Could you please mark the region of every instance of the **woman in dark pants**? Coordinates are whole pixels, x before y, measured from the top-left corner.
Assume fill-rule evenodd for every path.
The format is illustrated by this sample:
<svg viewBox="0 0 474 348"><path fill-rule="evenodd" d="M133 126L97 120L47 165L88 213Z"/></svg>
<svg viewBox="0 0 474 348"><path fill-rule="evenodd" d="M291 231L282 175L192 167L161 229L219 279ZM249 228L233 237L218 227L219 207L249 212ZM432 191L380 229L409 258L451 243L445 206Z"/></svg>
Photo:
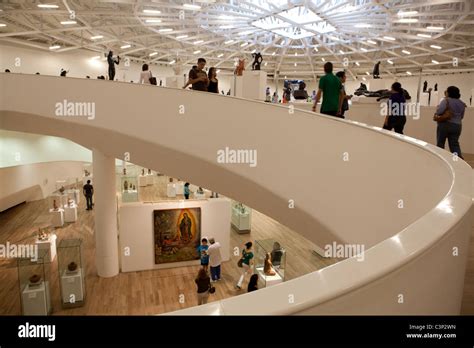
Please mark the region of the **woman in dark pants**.
<svg viewBox="0 0 474 348"><path fill-rule="evenodd" d="M392 84L391 91L392 93L388 101L388 114L385 118L383 129L390 130L394 129L395 133L403 134L404 125L406 124L405 107L406 100L400 83L396 82Z"/></svg>
<svg viewBox="0 0 474 348"><path fill-rule="evenodd" d="M118 55L117 60L114 60L112 51L109 51L107 58L108 65L108 69L109 79L113 81L115 76L115 64L117 64L118 65L120 61L120 57Z"/></svg>
<svg viewBox="0 0 474 348"><path fill-rule="evenodd" d="M457 156L463 159L459 143L459 139L462 129L462 120L464 116L466 105L463 101L460 100L460 93L459 88L450 85L445 92L445 97L439 104L434 117L434 120L438 122L437 129L437 146L444 149L447 138L449 146L451 152L457 154ZM442 122L438 121L440 115L442 115L448 107L452 114L449 120Z"/></svg>

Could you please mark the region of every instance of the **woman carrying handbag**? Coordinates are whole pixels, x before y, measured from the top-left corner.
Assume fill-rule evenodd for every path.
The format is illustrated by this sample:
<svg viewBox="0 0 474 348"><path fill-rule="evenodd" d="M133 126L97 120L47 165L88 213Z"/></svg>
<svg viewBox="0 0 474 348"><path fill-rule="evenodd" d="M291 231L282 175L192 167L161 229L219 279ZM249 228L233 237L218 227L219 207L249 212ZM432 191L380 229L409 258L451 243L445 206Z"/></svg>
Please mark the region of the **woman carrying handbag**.
<svg viewBox="0 0 474 348"><path fill-rule="evenodd" d="M445 92L445 98L440 103L433 118L433 120L437 122L437 146L444 149L447 138L450 150L454 154L463 159L459 142L459 138L462 130L462 120L464 116L466 105L463 101L460 100L460 93L459 88L450 85Z"/></svg>
<svg viewBox="0 0 474 348"><path fill-rule="evenodd" d="M244 280L246 275L251 273L251 271L253 263L253 259L254 255L252 249L252 242L247 242L245 245L245 249L242 250L242 254L241 258L238 262L238 266L241 267L242 272L238 282L235 287L239 290L242 289L242 284Z"/></svg>
<svg viewBox="0 0 474 348"><path fill-rule="evenodd" d="M201 268L198 273L198 275L195 281L197 288L198 305L206 304L208 302L209 294L215 292L215 288L212 287L210 282L210 278L205 269Z"/></svg>

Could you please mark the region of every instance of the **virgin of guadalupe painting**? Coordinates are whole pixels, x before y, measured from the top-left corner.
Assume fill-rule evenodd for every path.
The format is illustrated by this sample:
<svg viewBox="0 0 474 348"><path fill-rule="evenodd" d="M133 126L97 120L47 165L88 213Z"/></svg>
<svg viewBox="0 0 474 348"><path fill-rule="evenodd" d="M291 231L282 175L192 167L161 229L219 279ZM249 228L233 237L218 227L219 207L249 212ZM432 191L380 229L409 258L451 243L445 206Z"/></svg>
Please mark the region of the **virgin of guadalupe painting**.
<svg viewBox="0 0 474 348"><path fill-rule="evenodd" d="M178 262L195 260L199 260L200 256L197 250L200 244L201 234L201 208L187 208L185 209L177 209L155 210L153 215L154 223L154 242L155 264Z"/></svg>

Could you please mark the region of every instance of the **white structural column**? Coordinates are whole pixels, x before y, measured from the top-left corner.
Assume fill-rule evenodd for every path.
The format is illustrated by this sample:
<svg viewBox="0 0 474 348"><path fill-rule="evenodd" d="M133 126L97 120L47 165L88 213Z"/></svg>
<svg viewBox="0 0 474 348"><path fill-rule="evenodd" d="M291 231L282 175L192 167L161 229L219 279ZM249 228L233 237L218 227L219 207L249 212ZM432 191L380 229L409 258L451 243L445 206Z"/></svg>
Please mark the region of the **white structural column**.
<svg viewBox="0 0 474 348"><path fill-rule="evenodd" d="M117 219L116 197L115 176L115 158L108 156L101 152L93 148L93 173L95 225L96 247L96 266L99 277L113 277L119 273L118 246Z"/></svg>

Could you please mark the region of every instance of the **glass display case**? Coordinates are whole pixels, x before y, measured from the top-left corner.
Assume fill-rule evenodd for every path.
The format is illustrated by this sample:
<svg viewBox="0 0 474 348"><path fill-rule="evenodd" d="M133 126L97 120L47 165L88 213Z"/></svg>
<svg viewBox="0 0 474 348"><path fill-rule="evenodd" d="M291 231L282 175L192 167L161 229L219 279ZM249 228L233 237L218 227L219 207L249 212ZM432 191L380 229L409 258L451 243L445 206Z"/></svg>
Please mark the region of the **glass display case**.
<svg viewBox="0 0 474 348"><path fill-rule="evenodd" d="M121 186L122 198L122 202L138 202L138 180L136 176L122 176L121 179Z"/></svg>
<svg viewBox="0 0 474 348"><path fill-rule="evenodd" d="M231 223L233 227L237 232L241 234L246 233L250 233L251 229L251 223L252 209L245 205L236 201L232 201L231 208Z"/></svg>
<svg viewBox="0 0 474 348"><path fill-rule="evenodd" d="M255 271L259 276L259 281L262 287L268 287L285 281L286 256L286 252L282 245L276 239L267 239L263 240L255 240Z"/></svg>
<svg viewBox="0 0 474 348"><path fill-rule="evenodd" d="M83 306L86 298L85 273L82 246L82 239L62 239L57 248L58 268L61 296L62 307L67 308Z"/></svg>
<svg viewBox="0 0 474 348"><path fill-rule="evenodd" d="M18 259L17 263L20 295L22 312L23 315L49 315L52 309L51 300L51 276L50 250L37 248L35 245L25 245L22 255L23 257Z"/></svg>

